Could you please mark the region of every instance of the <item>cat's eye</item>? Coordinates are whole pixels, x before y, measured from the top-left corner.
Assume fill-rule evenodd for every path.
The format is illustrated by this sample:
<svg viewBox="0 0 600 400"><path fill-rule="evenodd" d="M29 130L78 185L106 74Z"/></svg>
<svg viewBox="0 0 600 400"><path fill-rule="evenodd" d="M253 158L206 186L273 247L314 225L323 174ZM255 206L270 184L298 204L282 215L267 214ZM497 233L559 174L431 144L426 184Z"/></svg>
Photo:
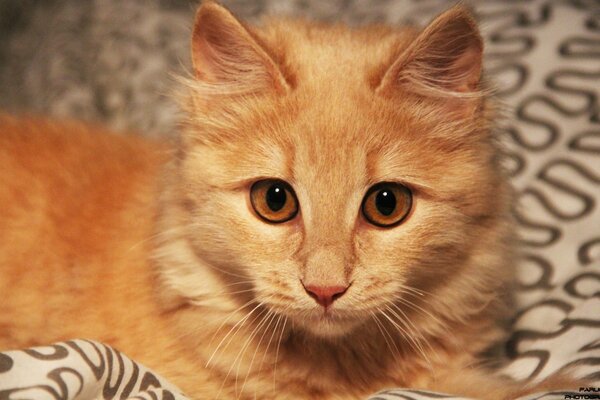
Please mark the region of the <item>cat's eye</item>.
<svg viewBox="0 0 600 400"><path fill-rule="evenodd" d="M398 183L388 182L382 182L371 187L367 192L362 203L362 212L367 221L374 225L381 227L390 227L395 226L400 223L406 218L410 211L412 206L412 193L408 188Z"/></svg>
<svg viewBox="0 0 600 400"><path fill-rule="evenodd" d="M291 186L284 181L276 179L266 179L255 182L250 189L250 198L252 206L257 214L266 221L274 223L282 223L290 220L294 218L298 212L298 202L295 194Z"/></svg>

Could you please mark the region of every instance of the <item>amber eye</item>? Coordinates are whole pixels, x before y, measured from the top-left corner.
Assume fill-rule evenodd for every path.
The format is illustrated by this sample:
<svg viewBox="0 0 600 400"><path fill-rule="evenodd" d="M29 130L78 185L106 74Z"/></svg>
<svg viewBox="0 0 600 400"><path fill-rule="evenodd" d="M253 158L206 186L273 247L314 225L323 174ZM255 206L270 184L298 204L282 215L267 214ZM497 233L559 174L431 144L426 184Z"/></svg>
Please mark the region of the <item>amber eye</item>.
<svg viewBox="0 0 600 400"><path fill-rule="evenodd" d="M371 187L367 192L363 200L362 207L363 214L368 221L376 226L385 227L391 227L396 225L403 221L410 211L412 206L412 195L410 190L401 184L389 182L382 182Z"/></svg>
<svg viewBox="0 0 600 400"><path fill-rule="evenodd" d="M252 186L250 195L251 203L255 211L260 217L269 222L276 223L280 223L288 221L294 218L298 211L298 202L294 192L290 185L282 180L274 179L266 179L255 182Z"/></svg>

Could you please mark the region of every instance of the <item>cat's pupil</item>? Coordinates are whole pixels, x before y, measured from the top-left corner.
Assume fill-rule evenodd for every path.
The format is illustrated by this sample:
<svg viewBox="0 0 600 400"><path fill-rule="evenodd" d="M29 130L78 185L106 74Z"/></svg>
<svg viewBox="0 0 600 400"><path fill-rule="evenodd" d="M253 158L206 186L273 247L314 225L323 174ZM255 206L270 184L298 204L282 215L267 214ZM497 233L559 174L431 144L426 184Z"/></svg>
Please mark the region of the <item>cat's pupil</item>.
<svg viewBox="0 0 600 400"><path fill-rule="evenodd" d="M376 197L375 202L377 209L382 215L387 216L391 215L394 211L396 207L396 198L394 194L390 191L384 189L379 192Z"/></svg>
<svg viewBox="0 0 600 400"><path fill-rule="evenodd" d="M268 206L272 211L276 212L281 210L284 206L286 202L287 198L286 191L282 186L276 184L271 186L268 190L266 194L266 201Z"/></svg>

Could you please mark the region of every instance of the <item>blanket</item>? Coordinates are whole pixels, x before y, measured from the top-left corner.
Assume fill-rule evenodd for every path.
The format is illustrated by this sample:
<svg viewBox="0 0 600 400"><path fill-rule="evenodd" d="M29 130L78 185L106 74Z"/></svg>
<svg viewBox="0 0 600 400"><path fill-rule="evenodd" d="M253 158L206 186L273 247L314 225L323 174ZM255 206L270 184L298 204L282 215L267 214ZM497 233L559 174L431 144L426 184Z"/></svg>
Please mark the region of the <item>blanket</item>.
<svg viewBox="0 0 600 400"><path fill-rule="evenodd" d="M72 400L105 399L174 400L189 400L176 387L157 374L111 347L94 341L84 340L73 340L47 346L0 353L0 400L44 400L51 399ZM383 391L373 396L369 400L386 400L399 399L414 400L437 399L469 400L464 398L423 391L394 389ZM522 397L516 400L551 399L564 399L583 394L583 392L575 393L565 391L539 394L531 396Z"/></svg>

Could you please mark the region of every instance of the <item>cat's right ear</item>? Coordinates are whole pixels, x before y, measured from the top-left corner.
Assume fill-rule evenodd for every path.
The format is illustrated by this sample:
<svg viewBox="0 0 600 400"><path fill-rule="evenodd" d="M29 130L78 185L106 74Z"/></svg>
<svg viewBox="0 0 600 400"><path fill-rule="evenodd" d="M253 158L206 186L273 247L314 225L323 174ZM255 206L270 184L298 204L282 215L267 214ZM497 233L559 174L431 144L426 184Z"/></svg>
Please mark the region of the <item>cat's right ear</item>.
<svg viewBox="0 0 600 400"><path fill-rule="evenodd" d="M281 94L285 93L289 86L278 65L269 54L257 35L244 25L227 9L212 1L208 1L201 5L196 15L192 38L192 61L196 79L213 89L223 93L245 94L272 91Z"/></svg>
<svg viewBox="0 0 600 400"><path fill-rule="evenodd" d="M461 5L453 7L433 20L400 55L387 70L376 90L380 93L392 94L400 91L411 92L430 97L464 99L478 98L481 94L480 84L483 50L483 42L478 30L476 23L468 9Z"/></svg>

